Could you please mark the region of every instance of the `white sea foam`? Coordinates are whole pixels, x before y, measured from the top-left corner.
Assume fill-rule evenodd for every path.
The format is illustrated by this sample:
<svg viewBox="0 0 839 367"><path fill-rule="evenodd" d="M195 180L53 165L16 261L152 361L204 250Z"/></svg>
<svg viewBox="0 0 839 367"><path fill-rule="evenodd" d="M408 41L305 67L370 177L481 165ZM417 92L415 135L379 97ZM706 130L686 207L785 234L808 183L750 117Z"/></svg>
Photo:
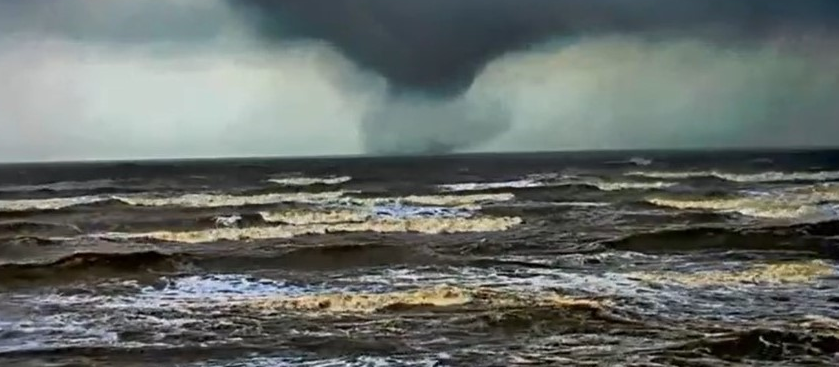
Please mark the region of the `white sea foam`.
<svg viewBox="0 0 839 367"><path fill-rule="evenodd" d="M773 199L767 200L747 198L729 199L716 199L694 200L652 198L647 201L658 206L680 209L688 209L735 213L753 217L777 219L815 218L824 216L831 213L820 206L797 203L780 202Z"/></svg>
<svg viewBox="0 0 839 367"><path fill-rule="evenodd" d="M682 179L700 177L714 177L714 172L707 171L685 172L675 172L653 171L634 171L626 173L626 176L634 176L650 178L657 179Z"/></svg>
<svg viewBox="0 0 839 367"><path fill-rule="evenodd" d="M630 176L637 176L660 179L681 179L707 177L711 177L739 183L782 182L807 181L828 181L839 180L839 171L799 172L788 172L770 171L757 173L745 174L730 173L718 171L698 171L676 172L637 171L626 173Z"/></svg>
<svg viewBox="0 0 839 367"><path fill-rule="evenodd" d="M484 203L510 201L516 197L512 194L440 195L419 195L399 197L362 198L346 196L347 191L333 191L329 192L309 193L304 192L290 193L275 193L256 195L203 194L188 194L175 196L123 195L105 195L39 199L0 200L0 211L12 212L38 210L54 210L115 200L130 206L203 208L234 207L253 205L266 205L288 203L294 203L353 208L366 207L372 210L377 207L384 211L399 212L398 205L406 209L412 206L455 207L477 209ZM427 211L432 209L426 208L421 210Z"/></svg>
<svg viewBox="0 0 839 367"><path fill-rule="evenodd" d="M728 213L737 213L748 216L761 218L815 220L839 217L839 185L819 184L820 185L807 186L764 192L747 194L741 197L729 198L687 199L678 198L654 197L646 200L650 203L658 206L686 210L703 210Z"/></svg>
<svg viewBox="0 0 839 367"><path fill-rule="evenodd" d="M634 190L652 190L668 188L676 185L676 183L659 181L653 182L618 182L596 181L588 181L583 184L595 187L602 191L611 191Z"/></svg>
<svg viewBox="0 0 839 367"><path fill-rule="evenodd" d="M234 226L239 223L243 218L239 215L233 215L229 216L221 216L215 217L214 221L217 226L230 227Z"/></svg>
<svg viewBox="0 0 839 367"><path fill-rule="evenodd" d="M316 211L307 210L303 210L276 212L259 212L263 220L270 223L281 223L293 225L324 224L354 222L362 222L370 219L370 214L359 211L346 209L342 210Z"/></svg>
<svg viewBox="0 0 839 367"><path fill-rule="evenodd" d="M386 198L372 198L368 199L352 198L353 201L360 204L373 206L382 205L387 205L395 203L400 204L416 205L439 206L453 207L478 205L483 203L511 201L516 198L514 194L506 193L500 194L485 194L463 195L414 195L402 197Z"/></svg>
<svg viewBox="0 0 839 367"><path fill-rule="evenodd" d="M629 162L638 166L647 166L652 164L653 160L641 157L634 157L629 159Z"/></svg>
<svg viewBox="0 0 839 367"><path fill-rule="evenodd" d="M281 223L295 225L347 223L354 222L364 222L370 220L392 220L416 218L468 218L474 216L476 211L472 207L466 206L453 207L437 206L420 206L406 205L398 202L393 203L364 206L340 207L336 209L292 210L272 212L260 212L262 219L270 223Z"/></svg>
<svg viewBox="0 0 839 367"><path fill-rule="evenodd" d="M372 232L385 233L405 233L409 232L431 234L504 231L522 223L521 219L517 217L442 218L437 218L379 219L362 222L297 225L284 225L268 227L228 228L216 228L204 230L180 232L164 231L159 231L144 233L109 233L93 235L93 237L115 239L150 239L186 243L207 243L225 240L232 241L239 241L292 238L297 236L333 233Z"/></svg>
<svg viewBox="0 0 839 367"><path fill-rule="evenodd" d="M609 181L598 178L589 177L591 178L552 174L533 174L519 180L499 182L476 182L438 185L443 191L454 192L465 192L507 188L512 189L546 187L558 187L580 185L594 187L603 191L642 190L663 189L677 185L677 183L660 181L651 182L635 181Z"/></svg>
<svg viewBox="0 0 839 367"><path fill-rule="evenodd" d="M189 276L163 279L167 284L163 287L142 287L138 294L126 297L118 297L109 302L108 306L120 308L129 307L141 307L152 308L182 303L209 302L207 303L248 299L259 297L280 296L295 297L334 289L315 286L292 284L282 281L249 277L233 274L216 274L218 275Z"/></svg>
<svg viewBox="0 0 839 367"><path fill-rule="evenodd" d="M528 188L545 186L545 183L532 179L522 179L520 180L498 182L472 182L440 185L438 186L441 190L451 192L459 192L478 191L508 188Z"/></svg>
<svg viewBox="0 0 839 367"><path fill-rule="evenodd" d="M353 177L345 176L341 176L339 177L328 177L324 178L310 177L293 177L273 178L267 181L284 186L302 186L325 185L337 185L351 181Z"/></svg>
<svg viewBox="0 0 839 367"><path fill-rule="evenodd" d="M12 212L16 212L38 210L56 210L75 206L92 204L100 202L106 201L110 198L97 196L81 196L79 197L36 199L10 200L0 200L0 211Z"/></svg>
<svg viewBox="0 0 839 367"><path fill-rule="evenodd" d="M163 206L171 206L201 208L224 207L234 207L250 205L262 205L286 203L306 203L319 204L337 200L345 194L342 190L332 192L310 193L276 193L259 195L243 196L220 194L189 194L171 197L118 196L114 198L129 205L158 207Z"/></svg>
<svg viewBox="0 0 839 367"><path fill-rule="evenodd" d="M393 219L404 219L416 217L454 218L458 217L465 218L474 216L477 209L475 206L465 205L452 207L442 206L421 206L407 205L399 203L394 204L376 205L369 209L370 214L376 218Z"/></svg>
<svg viewBox="0 0 839 367"><path fill-rule="evenodd" d="M416 367L434 367L441 366L449 357L443 353L437 356L418 357L414 358L406 357L393 357L365 356L325 359L319 359L297 358L291 357L265 358L261 357L235 361L203 362L191 366L196 367L302 367L380 367L393 366Z"/></svg>
<svg viewBox="0 0 839 367"><path fill-rule="evenodd" d="M307 193L281 193L246 196L239 196L220 194L188 194L179 196L163 197L156 197L136 195L86 196L59 198L11 200L0 200L0 211L56 210L81 205L86 205L113 200L134 206L171 206L201 208L289 203L311 203L315 204L335 201L342 197L345 193L341 191L335 192Z"/></svg>

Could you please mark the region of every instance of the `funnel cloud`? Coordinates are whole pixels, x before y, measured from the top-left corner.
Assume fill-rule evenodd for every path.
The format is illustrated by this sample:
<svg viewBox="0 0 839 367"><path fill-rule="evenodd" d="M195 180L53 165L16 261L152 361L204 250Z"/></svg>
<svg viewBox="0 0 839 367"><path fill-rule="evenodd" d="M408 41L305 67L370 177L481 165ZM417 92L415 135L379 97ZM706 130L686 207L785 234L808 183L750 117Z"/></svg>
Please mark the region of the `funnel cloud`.
<svg viewBox="0 0 839 367"><path fill-rule="evenodd" d="M839 3L832 0L279 0L130 0L106 2L91 0L0 1L0 160L31 160L266 155L405 154L493 151L596 149L834 146L839 126Z"/></svg>

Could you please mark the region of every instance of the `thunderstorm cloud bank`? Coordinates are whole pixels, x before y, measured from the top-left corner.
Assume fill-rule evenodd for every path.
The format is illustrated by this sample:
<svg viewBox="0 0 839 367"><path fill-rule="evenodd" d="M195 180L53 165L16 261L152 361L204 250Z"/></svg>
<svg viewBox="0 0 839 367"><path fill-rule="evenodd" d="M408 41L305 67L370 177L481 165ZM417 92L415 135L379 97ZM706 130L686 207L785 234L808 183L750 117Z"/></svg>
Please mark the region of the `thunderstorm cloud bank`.
<svg viewBox="0 0 839 367"><path fill-rule="evenodd" d="M0 0L0 161L280 155L397 154L533 150L833 146L839 131L839 2L830 0L179 0Z"/></svg>

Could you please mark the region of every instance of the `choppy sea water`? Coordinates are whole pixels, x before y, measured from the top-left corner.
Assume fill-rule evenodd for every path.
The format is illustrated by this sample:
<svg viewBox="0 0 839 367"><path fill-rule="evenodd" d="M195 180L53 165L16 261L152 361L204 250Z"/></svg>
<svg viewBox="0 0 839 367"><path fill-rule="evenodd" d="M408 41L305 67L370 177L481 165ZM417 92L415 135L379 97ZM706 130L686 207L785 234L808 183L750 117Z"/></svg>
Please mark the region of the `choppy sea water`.
<svg viewBox="0 0 839 367"><path fill-rule="evenodd" d="M641 366L836 365L839 353L839 151L792 152L660 152L545 154L360 159L248 160L18 165L0 166L0 363L5 366L499 366L566 365Z"/></svg>

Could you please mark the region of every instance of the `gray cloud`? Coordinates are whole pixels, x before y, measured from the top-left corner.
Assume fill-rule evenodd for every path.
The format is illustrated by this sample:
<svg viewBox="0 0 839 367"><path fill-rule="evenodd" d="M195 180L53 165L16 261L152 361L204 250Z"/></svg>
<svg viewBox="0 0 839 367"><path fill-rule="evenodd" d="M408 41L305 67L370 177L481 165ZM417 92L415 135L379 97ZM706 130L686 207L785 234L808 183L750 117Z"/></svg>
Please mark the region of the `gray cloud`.
<svg viewBox="0 0 839 367"><path fill-rule="evenodd" d="M262 155L359 154L358 122L369 97L378 92L374 84L362 91L340 84L362 74L334 50L313 44L302 44L280 50L265 49L251 37L222 1L202 0L151 1L141 0L107 2L75 0L71 1L3 2L0 22L7 31L0 36L0 140L0 160L65 160L107 158L112 159ZM192 20L195 15L204 16L204 20Z"/></svg>
<svg viewBox="0 0 839 367"><path fill-rule="evenodd" d="M586 2L566 0L274 0L134 0L102 2L94 0L0 1L0 160L256 155L387 154L488 150L529 150L751 146L832 145L839 128L839 50L836 33L839 3L829 0L594 0Z"/></svg>
<svg viewBox="0 0 839 367"><path fill-rule="evenodd" d="M230 26L233 19L223 3L218 1L172 0L139 0L117 1L82 0L2 0L0 4L0 33L7 37L11 35L50 38L64 38L78 41L101 42L116 44L123 46L142 44L178 43L182 46L197 43L206 43L216 40L224 35L225 28Z"/></svg>
<svg viewBox="0 0 839 367"><path fill-rule="evenodd" d="M795 106L784 107L788 99L807 104L812 99L824 99L824 95L812 95L796 85L786 90L784 79L761 73L758 81L747 77L752 66L764 69L775 55L765 52L779 39L834 37L839 20L839 3L832 0L464 0L230 0L230 4L251 19L265 38L281 47L294 39L320 40L334 46L359 65L386 78L393 104L366 117L363 127L367 150L374 153L448 151L479 148L506 134L513 126L527 122L507 121L503 97L492 103L465 103L465 96L473 95L487 65L505 55L530 52L543 43L563 44L587 55L590 63L604 63L609 67L598 69L612 82L636 87L601 86L612 91L598 95L605 99L599 103L588 100L577 106L598 111L567 116L569 110L551 112L569 119L609 120L610 131L628 131L612 146L667 145L701 142L707 146L722 142L716 134L700 141L675 132L670 139L638 142L637 138L650 138L643 125L655 130L661 115L687 123L709 113L713 123L747 125L761 112L765 124L784 124L791 120ZM680 79L705 69L709 83L708 92L689 91L696 86L682 86L693 101L675 101L689 106L671 106L671 113L662 113L659 105L644 103L644 89L657 90L662 83L676 88ZM619 35L628 40L608 44L620 50L632 46L650 53L649 61L670 66L669 75L646 70L632 70L622 63L620 52L607 52L588 42ZM540 68L535 64L533 70L515 69L531 74L538 69L538 75L525 88L587 72L584 68ZM815 62L806 76L790 76L795 81L806 81L822 72L829 81L834 72ZM816 118L829 124L835 116L822 111L825 107L821 104L795 118ZM724 94L753 106L738 108L722 106L730 101L715 99ZM682 55L671 47L688 42L700 42L699 51L686 49ZM670 65L673 57L694 64L693 68ZM558 129L578 121L553 119L552 125ZM643 72L644 80L630 74L612 77L614 71ZM737 63L737 67L723 71L716 66L721 62ZM622 122L603 117L603 113L626 115ZM820 91L835 94L839 89L832 84ZM775 71L784 74L795 66L778 66ZM791 60L795 55L789 51L777 56ZM802 51L809 52L813 45L804 42ZM568 89L558 85L544 93ZM725 82L724 78L739 80L741 84ZM749 115L747 108L759 110ZM507 82L520 86L515 79Z"/></svg>
<svg viewBox="0 0 839 367"><path fill-rule="evenodd" d="M297 0L229 0L231 6L242 11L267 39L282 42L292 38L319 39L334 45L356 62L386 77L397 92L405 89L445 95L464 91L486 63L501 55L555 38L570 40L583 37L623 34L673 38L677 37L698 38L719 42L750 41L783 28L804 27L808 31L833 29L839 20L839 3L832 0L547 0Z"/></svg>

